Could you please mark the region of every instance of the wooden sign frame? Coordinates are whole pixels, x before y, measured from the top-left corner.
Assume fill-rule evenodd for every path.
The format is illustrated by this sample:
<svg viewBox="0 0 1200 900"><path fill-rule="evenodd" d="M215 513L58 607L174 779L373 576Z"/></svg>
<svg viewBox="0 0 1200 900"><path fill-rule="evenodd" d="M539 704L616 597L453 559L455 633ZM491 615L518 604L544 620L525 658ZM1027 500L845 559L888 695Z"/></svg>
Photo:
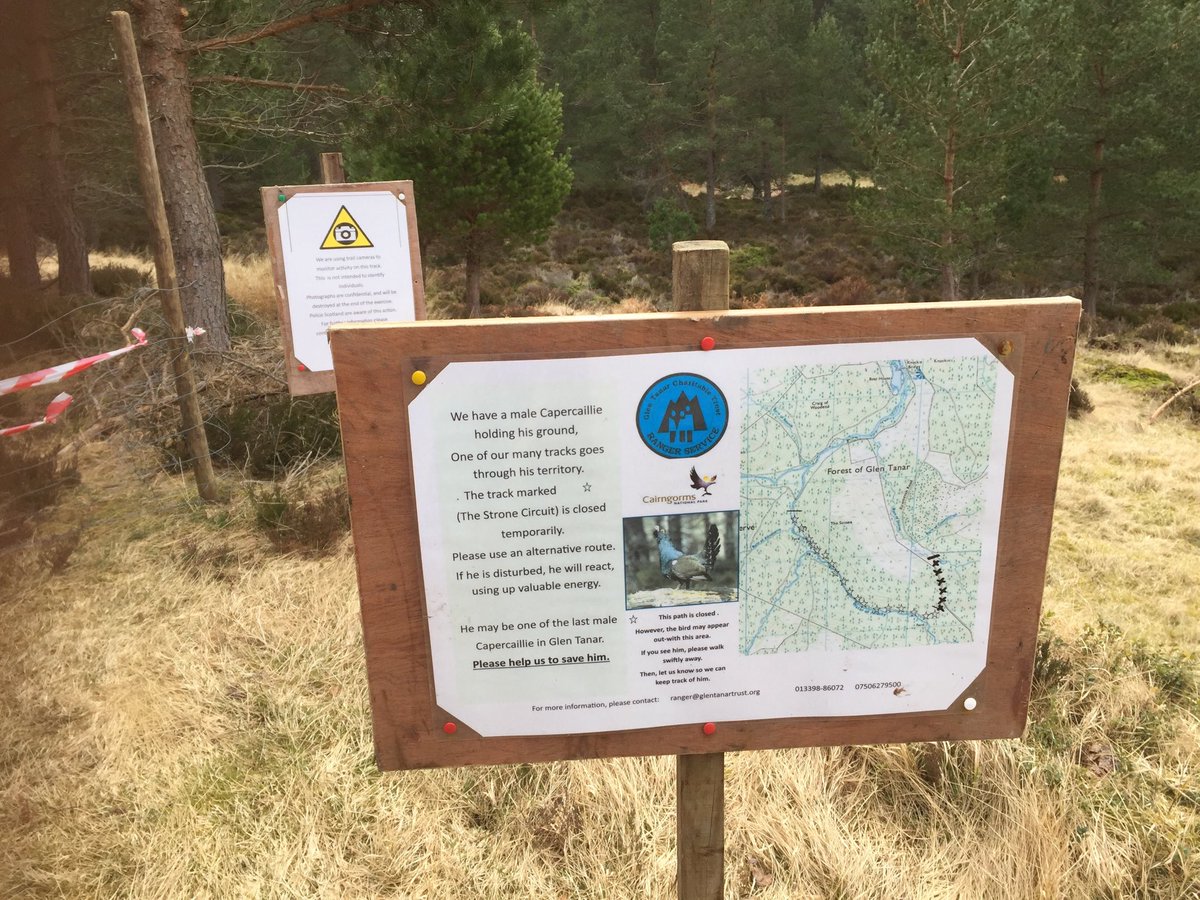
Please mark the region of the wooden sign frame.
<svg viewBox="0 0 1200 900"><path fill-rule="evenodd" d="M337 388L333 371L315 372L302 368L295 356L292 326L279 221L279 209L294 196L304 194L387 192L404 198L410 252L415 314L419 321L426 316L422 269L413 186L411 181L399 181L304 185L268 186L260 189L269 254L271 260L276 301L283 337L287 382L291 395L298 396L333 392ZM282 193L288 199L282 202L278 198Z"/></svg>
<svg viewBox="0 0 1200 900"><path fill-rule="evenodd" d="M639 755L688 754L785 747L1018 737L1025 725L1080 306L1074 298L1042 299L703 313L695 312L621 316L337 326L330 330L351 503L377 764L384 770ZM410 377L418 369L433 379L450 362L491 359L540 359L695 350L703 337L713 337L719 349L969 337L991 350L1015 377L990 633L985 669L947 710L914 713L720 722L712 735L696 724L583 734L483 737L461 724L452 735L442 730L450 716L436 706L413 480L407 406L422 390Z"/></svg>

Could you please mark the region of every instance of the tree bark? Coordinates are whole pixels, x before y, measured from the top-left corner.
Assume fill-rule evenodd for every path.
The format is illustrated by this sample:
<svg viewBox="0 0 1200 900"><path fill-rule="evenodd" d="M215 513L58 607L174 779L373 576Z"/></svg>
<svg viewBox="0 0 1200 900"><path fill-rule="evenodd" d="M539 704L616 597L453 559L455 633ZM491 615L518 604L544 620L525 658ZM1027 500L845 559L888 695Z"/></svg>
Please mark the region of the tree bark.
<svg viewBox="0 0 1200 900"><path fill-rule="evenodd" d="M769 152L766 137L762 136L760 140L760 162L761 180L763 187L762 206L759 214L763 220L770 221L773 217L773 202L772 187L774 180L770 165Z"/></svg>
<svg viewBox="0 0 1200 900"><path fill-rule="evenodd" d="M945 213L946 219L941 240L941 248L943 256L941 269L942 283L942 300L951 302L958 301L960 273L953 257L955 240L954 216L956 189L957 116L957 100L962 74L962 53L964 37L963 24L958 25L956 43L951 49L952 64L957 68L947 125L944 146L943 173Z"/></svg>
<svg viewBox="0 0 1200 900"><path fill-rule="evenodd" d="M89 295L91 291L87 246L82 225L75 212L61 135L61 122L55 89L53 61L50 52L50 38L46 4L34 3L26 6L22 14L30 17L32 39L30 49L34 107L42 165L43 200L50 215L56 243L59 269L58 285L60 294Z"/></svg>
<svg viewBox="0 0 1200 900"><path fill-rule="evenodd" d="M706 167L705 229L710 235L716 225L716 211L717 139L718 135L716 110L718 101L716 72L717 62L717 51L714 46L710 59L707 76L706 99L707 132Z"/></svg>
<svg viewBox="0 0 1200 900"><path fill-rule="evenodd" d="M185 325L184 313L179 300L177 271L162 190L143 80L139 67L132 24L129 14L118 10L112 16L117 42L117 48L134 130L135 156L147 214L150 221L156 280L169 335L172 342L171 362L185 439L199 495L204 502L217 502L219 497L203 420L198 401Z"/></svg>
<svg viewBox="0 0 1200 900"><path fill-rule="evenodd" d="M1090 318L1097 316L1099 288L1099 261L1102 217L1101 208L1104 168L1105 138L1097 137L1093 144L1092 168L1089 173L1088 212L1085 225L1083 269L1083 306L1085 315Z"/></svg>
<svg viewBox="0 0 1200 900"><path fill-rule="evenodd" d="M0 206L3 210L3 232L11 285L23 291L35 291L40 285L40 272L38 263L36 242L37 238L27 203L28 189L21 176L22 159L15 143L0 149Z"/></svg>
<svg viewBox="0 0 1200 900"><path fill-rule="evenodd" d="M469 247L465 257L466 283L465 299L469 309L469 317L474 318L479 316L481 311L481 293L482 261L480 253L473 247Z"/></svg>
<svg viewBox="0 0 1200 900"><path fill-rule="evenodd" d="M942 270L942 300L947 301L957 301L959 297L959 273L952 256L954 250L955 234L951 223L954 211L955 189L955 160L956 148L955 143L956 131L952 125L948 132L944 155L944 168L943 177L945 189L944 198L947 224L942 233L941 248L943 253Z"/></svg>
<svg viewBox="0 0 1200 900"><path fill-rule="evenodd" d="M226 297L219 233L195 134L181 8L174 0L139 0L134 4L141 27L141 53L146 92L152 119L161 179L173 243L186 324L207 329L206 346L216 350L227 350L230 345Z"/></svg>
<svg viewBox="0 0 1200 900"><path fill-rule="evenodd" d="M3 204L5 212L5 247L8 259L10 280L14 286L25 291L34 291L40 287L40 273L36 249L36 238L28 207L22 198L5 198Z"/></svg>
<svg viewBox="0 0 1200 900"><path fill-rule="evenodd" d="M781 117L780 132L780 199L779 208L781 224L787 224L787 200L790 176L787 158L786 131L786 120Z"/></svg>

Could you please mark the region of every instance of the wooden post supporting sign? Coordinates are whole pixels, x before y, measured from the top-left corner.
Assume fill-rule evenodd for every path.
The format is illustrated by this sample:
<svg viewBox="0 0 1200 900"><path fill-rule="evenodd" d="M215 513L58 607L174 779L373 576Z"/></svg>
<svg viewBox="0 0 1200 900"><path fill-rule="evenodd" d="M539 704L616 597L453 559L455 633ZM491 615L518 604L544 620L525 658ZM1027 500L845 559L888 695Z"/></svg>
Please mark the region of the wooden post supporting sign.
<svg viewBox="0 0 1200 900"><path fill-rule="evenodd" d="M724 802L723 795L724 753L678 755L676 776L677 824L677 884L679 900L719 900L723 895L724 867ZM688 241L674 243L672 252L673 286L672 300L675 310L729 310L729 250L725 241Z"/></svg>
<svg viewBox="0 0 1200 900"><path fill-rule="evenodd" d="M672 253L673 278L672 283L672 299L674 309L678 311L701 310L729 310L729 249L725 241L711 240L677 242L673 244Z"/></svg>
<svg viewBox="0 0 1200 900"><path fill-rule="evenodd" d="M204 502L215 502L219 499L203 420L198 403L183 313L178 291L178 279L159 175L146 98L131 20L128 12L118 11L112 13L117 49L133 122L138 171L151 231L156 280L164 314L172 342L171 359L186 445L199 495Z"/></svg>
<svg viewBox="0 0 1200 900"><path fill-rule="evenodd" d="M346 180L343 158L341 152L322 152L320 156L320 161L323 184L344 184Z"/></svg>

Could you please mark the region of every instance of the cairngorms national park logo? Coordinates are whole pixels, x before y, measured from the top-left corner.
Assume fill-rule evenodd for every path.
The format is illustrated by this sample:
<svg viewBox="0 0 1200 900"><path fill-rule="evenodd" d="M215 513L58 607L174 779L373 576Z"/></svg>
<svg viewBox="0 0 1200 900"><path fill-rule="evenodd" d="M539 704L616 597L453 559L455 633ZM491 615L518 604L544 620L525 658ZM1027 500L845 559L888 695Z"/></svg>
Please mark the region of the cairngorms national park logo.
<svg viewBox="0 0 1200 900"><path fill-rule="evenodd" d="M701 456L717 444L727 429L729 416L726 398L718 386L708 378L692 373L676 373L659 379L646 390L637 406L637 427L639 435L648 448L658 455L667 458L688 458Z"/></svg>

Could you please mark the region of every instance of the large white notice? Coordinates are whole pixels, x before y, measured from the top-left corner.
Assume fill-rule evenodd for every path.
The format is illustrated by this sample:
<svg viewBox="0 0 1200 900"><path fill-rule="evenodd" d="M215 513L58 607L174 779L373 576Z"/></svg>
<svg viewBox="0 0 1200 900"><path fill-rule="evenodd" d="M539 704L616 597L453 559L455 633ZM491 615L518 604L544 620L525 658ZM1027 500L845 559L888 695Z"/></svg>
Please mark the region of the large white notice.
<svg viewBox="0 0 1200 900"><path fill-rule="evenodd" d="M332 324L359 322L410 321L415 319L414 285L406 202L387 190L296 193L278 209L279 227L294 357L310 372L332 371L333 365L326 332Z"/></svg>
<svg viewBox="0 0 1200 900"><path fill-rule="evenodd" d="M408 411L437 705L486 736L581 733L714 721L913 712L946 709L985 667L1013 387L1013 376L973 338L547 360L452 362L427 385Z"/></svg>

